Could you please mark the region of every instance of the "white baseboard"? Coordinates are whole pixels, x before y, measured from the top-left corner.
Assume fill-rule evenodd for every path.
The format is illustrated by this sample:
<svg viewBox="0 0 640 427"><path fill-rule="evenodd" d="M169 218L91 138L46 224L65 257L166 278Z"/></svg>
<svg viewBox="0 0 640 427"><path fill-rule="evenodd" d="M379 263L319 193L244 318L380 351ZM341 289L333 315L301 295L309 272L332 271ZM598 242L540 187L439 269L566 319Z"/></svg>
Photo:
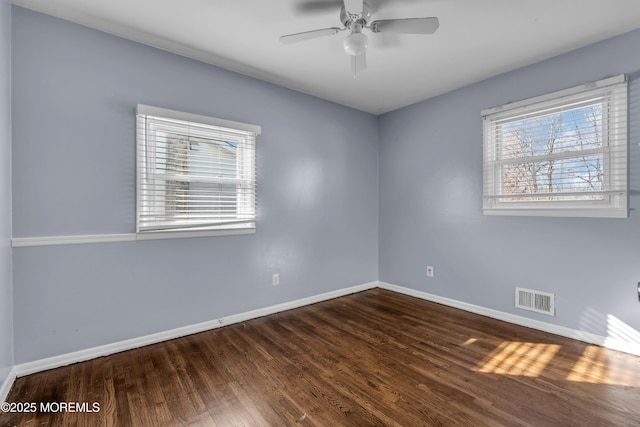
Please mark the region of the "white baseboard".
<svg viewBox="0 0 640 427"><path fill-rule="evenodd" d="M605 337L491 309L431 294L413 289L382 282L371 282L365 284L321 294L226 317L114 343L14 366L0 388L0 402L4 401L15 379L19 377L128 350L225 326L328 300L378 287L384 289L430 301L526 327L633 354L640 355L640 343L613 340L609 337Z"/></svg>
<svg viewBox="0 0 640 427"><path fill-rule="evenodd" d="M483 307L435 295L413 289L382 282L377 282L380 288L419 298L425 300L438 303L455 308L515 324L596 345L636 355L640 355L640 342L631 342L573 329L541 321Z"/></svg>
<svg viewBox="0 0 640 427"><path fill-rule="evenodd" d="M324 301L378 287L378 281L368 283L279 304L251 311L174 329L114 343L31 362L20 364L14 367L17 377L23 376L116 353L168 340L218 328L223 326L241 322Z"/></svg>
<svg viewBox="0 0 640 427"><path fill-rule="evenodd" d="M15 366L10 369L10 370L6 378L2 384L0 384L0 403L5 402L12 386L14 382L17 377L17 370Z"/></svg>

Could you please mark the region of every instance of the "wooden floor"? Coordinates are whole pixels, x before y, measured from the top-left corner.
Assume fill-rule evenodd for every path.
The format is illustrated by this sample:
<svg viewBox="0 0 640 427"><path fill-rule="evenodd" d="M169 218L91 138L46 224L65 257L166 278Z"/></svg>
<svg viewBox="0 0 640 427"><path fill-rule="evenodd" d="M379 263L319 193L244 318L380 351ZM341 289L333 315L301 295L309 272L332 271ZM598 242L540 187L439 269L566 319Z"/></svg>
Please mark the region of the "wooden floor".
<svg viewBox="0 0 640 427"><path fill-rule="evenodd" d="M376 289L309 306L17 379L9 395L8 402L37 403L37 413L0 414L0 426L185 426L433 426L640 426L640 358L516 326L384 290ZM98 404L99 412L50 412L60 409L60 402L74 402L72 409L84 411Z"/></svg>

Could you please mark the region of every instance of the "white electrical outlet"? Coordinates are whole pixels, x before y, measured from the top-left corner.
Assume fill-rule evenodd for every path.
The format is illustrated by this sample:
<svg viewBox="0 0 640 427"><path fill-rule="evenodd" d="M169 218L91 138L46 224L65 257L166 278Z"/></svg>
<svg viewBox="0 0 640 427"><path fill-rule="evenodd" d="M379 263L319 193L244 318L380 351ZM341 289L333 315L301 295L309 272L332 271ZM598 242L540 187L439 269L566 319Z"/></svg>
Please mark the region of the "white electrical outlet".
<svg viewBox="0 0 640 427"><path fill-rule="evenodd" d="M433 278L434 276L434 268L431 266L427 266L427 277Z"/></svg>
<svg viewBox="0 0 640 427"><path fill-rule="evenodd" d="M274 286L278 286L280 284L280 280L279 273L277 273L272 275L272 285Z"/></svg>

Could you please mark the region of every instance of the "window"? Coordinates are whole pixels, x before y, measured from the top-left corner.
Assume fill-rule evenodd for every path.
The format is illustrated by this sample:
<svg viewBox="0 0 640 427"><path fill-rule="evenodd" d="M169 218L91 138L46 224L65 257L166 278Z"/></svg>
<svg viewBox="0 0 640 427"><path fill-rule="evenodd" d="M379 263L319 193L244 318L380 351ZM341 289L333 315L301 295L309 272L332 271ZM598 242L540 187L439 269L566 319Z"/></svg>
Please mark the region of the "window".
<svg viewBox="0 0 640 427"><path fill-rule="evenodd" d="M208 234L228 234L255 232L256 210L255 138L261 127L142 105L138 105L137 124L137 232L204 231Z"/></svg>
<svg viewBox="0 0 640 427"><path fill-rule="evenodd" d="M627 217L627 78L623 75L547 95L483 111L484 150L483 179L483 210L485 215L526 215L592 217Z"/></svg>

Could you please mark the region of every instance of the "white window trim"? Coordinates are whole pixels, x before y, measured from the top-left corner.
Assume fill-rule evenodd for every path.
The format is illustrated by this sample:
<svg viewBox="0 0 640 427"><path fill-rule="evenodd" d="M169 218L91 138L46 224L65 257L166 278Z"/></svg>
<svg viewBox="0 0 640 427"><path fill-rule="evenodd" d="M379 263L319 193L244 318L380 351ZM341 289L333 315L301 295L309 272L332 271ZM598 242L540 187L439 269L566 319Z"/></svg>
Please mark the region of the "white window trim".
<svg viewBox="0 0 640 427"><path fill-rule="evenodd" d="M628 177L627 166L628 158L627 111L628 107L627 80L625 74L586 84L494 108L482 110L483 125L483 214L488 215L578 217L628 218ZM605 193L605 201L567 201L521 202L515 203L500 202L499 193L496 189L502 181L495 159L495 145L491 143L491 123L532 110L532 108L559 106L581 98L587 99L592 94L606 94L608 89L613 86L624 87L617 94L619 102L611 104L613 111L608 112L622 124L616 129L618 145L624 149L614 149L606 155L605 160L608 164L605 173L614 170L618 179L616 189ZM559 153L548 156L550 159L561 158L568 154ZM609 148L592 150L601 153Z"/></svg>
<svg viewBox="0 0 640 427"><path fill-rule="evenodd" d="M141 203L141 188L144 184L140 178L146 167L146 160L141 158L140 145L141 141L137 140L136 145L137 158L136 165L136 227L135 240L148 240L216 236L227 236L232 235L255 234L256 218L251 221L245 220L221 225L181 229L176 228L153 230L140 230L140 216L144 209ZM261 133L261 127L256 125L222 119L146 105L140 103L137 107L137 115L154 116L194 123L198 123L235 130L252 133L257 136ZM249 159L244 159L241 163L252 162L255 169L255 150ZM137 135L138 140L143 137L138 130Z"/></svg>
<svg viewBox="0 0 640 427"><path fill-rule="evenodd" d="M236 129L253 133L257 135L261 133L261 126L234 121L217 118L185 112L156 107L142 104L138 104L137 109L137 113L140 114L164 117L191 122L200 123L232 129Z"/></svg>

